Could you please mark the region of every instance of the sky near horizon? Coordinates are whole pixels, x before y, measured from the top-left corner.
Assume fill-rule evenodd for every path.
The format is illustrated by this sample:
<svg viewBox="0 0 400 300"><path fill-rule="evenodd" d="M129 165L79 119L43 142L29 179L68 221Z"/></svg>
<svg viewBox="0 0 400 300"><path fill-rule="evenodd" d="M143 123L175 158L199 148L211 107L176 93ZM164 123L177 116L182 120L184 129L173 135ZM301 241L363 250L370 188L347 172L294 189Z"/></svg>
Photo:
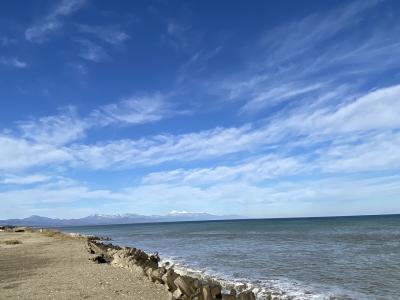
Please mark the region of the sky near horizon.
<svg viewBox="0 0 400 300"><path fill-rule="evenodd" d="M0 2L0 219L25 217L32 215L67 218L98 214L134 213L150 215L179 211L237 214L252 217L281 217L400 213L400 1L169 1L19 0Z"/></svg>

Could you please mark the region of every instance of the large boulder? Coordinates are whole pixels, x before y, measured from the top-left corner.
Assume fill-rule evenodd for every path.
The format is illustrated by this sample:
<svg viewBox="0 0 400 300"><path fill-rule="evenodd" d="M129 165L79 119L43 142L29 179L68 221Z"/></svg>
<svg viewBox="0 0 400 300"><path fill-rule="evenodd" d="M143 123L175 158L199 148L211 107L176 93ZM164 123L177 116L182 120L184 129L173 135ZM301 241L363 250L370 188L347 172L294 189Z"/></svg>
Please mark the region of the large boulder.
<svg viewBox="0 0 400 300"><path fill-rule="evenodd" d="M179 275L175 273L173 269L171 268L167 270L167 271L162 277L162 279L166 286L168 290L172 292L176 290L177 288L176 283L175 285L174 281Z"/></svg>
<svg viewBox="0 0 400 300"><path fill-rule="evenodd" d="M166 273L166 269L163 267L162 267L154 270L153 271L151 274L151 279L153 282L164 283L162 279L162 276Z"/></svg>
<svg viewBox="0 0 400 300"><path fill-rule="evenodd" d="M221 299L222 297L222 287L219 285L214 285L210 287L211 295L213 298L217 299Z"/></svg>
<svg viewBox="0 0 400 300"><path fill-rule="evenodd" d="M187 276L178 276L174 281L174 282L178 289L182 291L182 293L189 297L193 295L195 291L194 290L192 286L193 279Z"/></svg>

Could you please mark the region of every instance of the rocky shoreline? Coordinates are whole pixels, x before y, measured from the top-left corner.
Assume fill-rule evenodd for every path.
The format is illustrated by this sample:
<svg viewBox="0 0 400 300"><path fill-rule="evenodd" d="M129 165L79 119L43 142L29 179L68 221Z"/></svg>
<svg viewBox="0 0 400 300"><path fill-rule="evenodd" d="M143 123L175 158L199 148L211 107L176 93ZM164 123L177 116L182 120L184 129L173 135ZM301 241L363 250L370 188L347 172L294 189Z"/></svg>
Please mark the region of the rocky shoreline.
<svg viewBox="0 0 400 300"><path fill-rule="evenodd" d="M216 282L194 278L190 276L178 274L172 266L159 266L160 258L157 253L150 255L139 249L131 247L122 247L114 245L110 243L106 244L93 239L88 239L87 244L87 249L92 256L91 258L94 262L101 263L107 263L119 267L131 269L140 269L147 278L153 282L163 284L170 294L170 300L212 300L216 299L233 300L255 300L256 298L252 291L244 291L240 293L233 289L230 290L229 294L223 292L222 286Z"/></svg>

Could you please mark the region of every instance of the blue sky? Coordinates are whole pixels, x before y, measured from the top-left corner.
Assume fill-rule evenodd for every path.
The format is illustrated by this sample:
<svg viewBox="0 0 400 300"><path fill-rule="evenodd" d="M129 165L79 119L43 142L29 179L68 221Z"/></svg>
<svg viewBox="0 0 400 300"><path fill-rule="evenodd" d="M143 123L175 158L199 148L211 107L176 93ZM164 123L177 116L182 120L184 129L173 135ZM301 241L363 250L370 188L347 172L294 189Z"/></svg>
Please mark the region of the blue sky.
<svg viewBox="0 0 400 300"><path fill-rule="evenodd" d="M42 1L1 1L0 10L0 218L24 217L34 214L55 217L79 217L91 214L137 213L142 214L165 214L172 210L246 215L252 217L276 217L400 213L400 3L396 1L225 1L109 1L78 0Z"/></svg>

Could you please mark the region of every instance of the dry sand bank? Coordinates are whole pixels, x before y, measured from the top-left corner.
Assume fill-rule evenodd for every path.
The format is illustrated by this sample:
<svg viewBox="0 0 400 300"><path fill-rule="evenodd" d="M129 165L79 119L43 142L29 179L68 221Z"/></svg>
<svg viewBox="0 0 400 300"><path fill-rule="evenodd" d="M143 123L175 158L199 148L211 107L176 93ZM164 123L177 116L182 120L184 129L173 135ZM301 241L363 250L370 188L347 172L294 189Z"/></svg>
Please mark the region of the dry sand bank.
<svg viewBox="0 0 400 300"><path fill-rule="evenodd" d="M164 300L169 298L168 293L162 285L153 283L143 276L141 272L137 271L113 267L108 264L96 264L89 260L89 255L85 247L86 242L78 239L62 240L45 236L37 232L23 232L19 233L9 232L0 232L0 299L123 299ZM20 240L22 244L7 245L3 243L7 240Z"/></svg>

